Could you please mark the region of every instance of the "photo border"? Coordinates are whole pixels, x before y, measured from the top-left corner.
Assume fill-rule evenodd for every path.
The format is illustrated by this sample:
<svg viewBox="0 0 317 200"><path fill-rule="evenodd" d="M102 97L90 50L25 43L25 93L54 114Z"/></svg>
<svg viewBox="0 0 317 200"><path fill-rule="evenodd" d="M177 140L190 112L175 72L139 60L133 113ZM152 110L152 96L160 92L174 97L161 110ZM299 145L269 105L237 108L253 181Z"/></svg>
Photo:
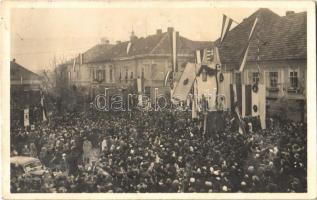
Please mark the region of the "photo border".
<svg viewBox="0 0 317 200"><path fill-rule="evenodd" d="M83 1L79 0L67 1L5 1L0 2L0 45L0 62L2 67L0 69L0 89L1 93L0 104L0 108L1 160L1 164L0 169L2 178L1 185L3 199L233 199L312 199L317 198L316 190L317 188L316 182L317 178L316 171L317 167L316 158L317 151L316 146L316 100L316 20L315 1L303 1L299 2L293 1L211 1L191 1L187 0L179 1L100 1ZM10 154L10 57L10 43L11 39L10 30L10 11L14 8L115 8L165 8L163 7L184 8L258 8L262 7L287 8L291 9L300 7L307 8L307 110L307 193L203 193L116 193L114 194L106 193L10 193L10 170L9 166Z"/></svg>

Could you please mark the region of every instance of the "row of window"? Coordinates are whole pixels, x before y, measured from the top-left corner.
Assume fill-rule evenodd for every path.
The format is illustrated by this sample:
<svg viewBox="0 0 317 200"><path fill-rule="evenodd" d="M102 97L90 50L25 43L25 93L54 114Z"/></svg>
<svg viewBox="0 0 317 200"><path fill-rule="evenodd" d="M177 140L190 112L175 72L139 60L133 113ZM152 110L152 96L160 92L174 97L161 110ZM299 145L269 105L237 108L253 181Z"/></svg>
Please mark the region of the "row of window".
<svg viewBox="0 0 317 200"><path fill-rule="evenodd" d="M267 77L267 86L271 88L278 88L279 82L279 73L276 71L272 72L268 72ZM298 75L298 71L294 70L290 71L289 72L289 87L295 89L299 87ZM104 81L106 77L106 74L105 69L92 69L93 79L99 81ZM132 80L136 77L134 77L134 73L131 71L129 75L129 72L128 67L124 67L125 71L125 72L120 71L119 78L120 82L125 80L127 82L128 80ZM260 81L260 77L258 72L249 72L249 83L254 84L254 83L258 83ZM113 74L113 70L114 69L110 68L109 73L109 82L113 82L114 81ZM205 70L203 70L202 75L202 79L203 81L207 81L207 75ZM235 82L237 83L241 83L241 76L235 76ZM142 68L141 71L141 76L144 77L144 68Z"/></svg>
<svg viewBox="0 0 317 200"><path fill-rule="evenodd" d="M273 72L268 72L265 74L266 78L266 84L268 88L278 88L281 83L281 81L285 81L283 80L279 80L279 72L275 71L271 71ZM299 74L297 70L291 70L290 72L289 70L288 80L289 84L288 85L289 88L294 89L298 89L299 87ZM260 81L260 76L259 72L248 72L248 83L251 84L259 83ZM241 76L237 75L235 77L235 83L241 83Z"/></svg>
<svg viewBox="0 0 317 200"><path fill-rule="evenodd" d="M268 82L267 86L271 88L277 88L279 84L279 73L275 71L276 72L268 72ZM290 71L289 74L289 78L288 76L289 82L289 87L293 88L295 89L299 87L299 81L298 71ZM260 81L260 77L258 72L249 72L252 73L251 78L252 84L256 83Z"/></svg>
<svg viewBox="0 0 317 200"><path fill-rule="evenodd" d="M90 74L93 79L101 82L106 80L106 70L104 69L91 69ZM128 67L123 67L125 68L125 72L123 74L121 70L119 76L119 81L126 80L124 81L133 80L135 77L133 71L132 71L129 73ZM110 68L109 73L109 82L113 82L114 80L114 72L112 68ZM142 68L141 75L143 78L144 76L144 68Z"/></svg>
<svg viewBox="0 0 317 200"><path fill-rule="evenodd" d="M290 71L289 74L288 79L289 83L289 87L295 89L297 89L299 86L299 79L298 72L296 71ZM269 72L269 87L273 88L277 88L279 84L279 76L278 72Z"/></svg>
<svg viewBox="0 0 317 200"><path fill-rule="evenodd" d="M279 76L278 72L268 72L268 82L267 86L271 88L277 88L279 84ZM296 89L299 87L298 78L298 72L296 71L290 71L289 74L289 83L290 83L289 87ZM249 72L249 83L252 84L259 83L260 79L259 72ZM207 81L207 74L205 70L206 69L203 69L202 74L202 80L203 82ZM241 83L241 76L235 76L235 82L237 83Z"/></svg>

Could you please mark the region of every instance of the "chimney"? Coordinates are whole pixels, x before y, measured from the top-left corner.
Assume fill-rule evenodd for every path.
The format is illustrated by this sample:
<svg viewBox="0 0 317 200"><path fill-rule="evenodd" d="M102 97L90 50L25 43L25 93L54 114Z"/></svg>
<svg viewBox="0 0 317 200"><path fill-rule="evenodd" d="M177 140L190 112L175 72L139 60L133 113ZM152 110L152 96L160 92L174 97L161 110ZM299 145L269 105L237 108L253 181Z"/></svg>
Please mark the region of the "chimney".
<svg viewBox="0 0 317 200"><path fill-rule="evenodd" d="M293 11L286 11L286 16L290 16L296 13Z"/></svg>
<svg viewBox="0 0 317 200"><path fill-rule="evenodd" d="M158 35L162 34L162 29L157 29L156 34Z"/></svg>
<svg viewBox="0 0 317 200"><path fill-rule="evenodd" d="M167 30L168 33L171 34L172 34L172 33L174 29L173 27L168 27Z"/></svg>
<svg viewBox="0 0 317 200"><path fill-rule="evenodd" d="M115 42L117 43L115 44L120 44L122 42L119 40Z"/></svg>
<svg viewBox="0 0 317 200"><path fill-rule="evenodd" d="M12 62L15 63L16 61L15 57L14 59L13 57Z"/></svg>

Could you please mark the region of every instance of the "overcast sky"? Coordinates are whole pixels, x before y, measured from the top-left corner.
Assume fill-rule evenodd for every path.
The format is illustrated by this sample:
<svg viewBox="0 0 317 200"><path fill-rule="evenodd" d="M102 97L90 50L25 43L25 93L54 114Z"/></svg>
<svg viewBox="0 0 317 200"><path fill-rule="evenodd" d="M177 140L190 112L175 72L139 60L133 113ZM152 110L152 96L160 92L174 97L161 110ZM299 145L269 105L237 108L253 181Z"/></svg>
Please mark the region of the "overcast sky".
<svg viewBox="0 0 317 200"><path fill-rule="evenodd" d="M195 40L214 41L220 36L222 19L222 14L225 14L234 19L235 21L240 22L258 9L253 8L251 9L231 9L197 8L193 9L185 8L163 8L159 9L147 8L139 8L135 9L129 8L104 8L98 9L94 8L86 9L77 8L69 9L24 8L22 9L12 9L11 16L11 59L15 57L17 62L36 72L42 69L50 67L50 63L55 55L57 60L64 58L70 58L75 55L86 50L100 42L100 38L105 37L109 39L112 44L119 40L124 41L128 40L132 28L138 37L150 35L155 33L157 28L164 31L171 26L178 30L182 36ZM270 9L281 16L284 16L287 9ZM301 12L305 9L291 9L297 12Z"/></svg>

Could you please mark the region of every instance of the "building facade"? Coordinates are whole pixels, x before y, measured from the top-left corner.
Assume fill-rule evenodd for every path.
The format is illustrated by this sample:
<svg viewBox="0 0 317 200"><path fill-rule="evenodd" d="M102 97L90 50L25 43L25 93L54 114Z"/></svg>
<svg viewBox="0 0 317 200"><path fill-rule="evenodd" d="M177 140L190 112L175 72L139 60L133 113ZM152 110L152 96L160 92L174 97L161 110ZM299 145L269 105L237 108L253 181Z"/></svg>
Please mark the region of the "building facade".
<svg viewBox="0 0 317 200"><path fill-rule="evenodd" d="M150 35L144 38L138 38L132 33L129 41L123 42L118 42L106 51L89 60L85 60L85 53L80 57L76 63L68 63L69 84L79 87L85 87L90 96L94 96L98 93L103 93L105 88L116 91L123 90L136 93L136 83L137 78L142 78L143 92L153 98L155 88L158 88L159 93L168 95L171 88L164 86L164 79L167 72L172 70L171 43L171 35L174 30L170 27L165 33L161 30L157 30L156 34ZM177 49L178 73L184 69L186 62L194 60L194 53L195 49L203 48L207 48L211 46L212 42L193 41L181 36L177 37Z"/></svg>
<svg viewBox="0 0 317 200"><path fill-rule="evenodd" d="M42 81L42 77L31 71L19 64L13 59L10 63L10 107L11 119L13 123L17 121L23 124L23 109L30 109L30 119L35 120L35 116L37 116L36 112L40 110L41 93Z"/></svg>
<svg viewBox="0 0 317 200"><path fill-rule="evenodd" d="M259 9L235 27L229 31L221 46L218 45L219 41L211 42L204 42L192 41L179 35L177 41L177 49L178 71L175 78L179 78L187 62L195 62L194 52L198 49L210 48L214 45L218 46L222 73L226 75L223 85L236 84L253 84L257 81L265 85L267 115L286 115L296 120L305 120L306 107L307 39L307 12L297 13L288 10L285 16L280 16L268 9ZM76 62L67 64L68 84L86 88L86 93L92 97L98 93L103 93L105 88L124 91L136 92L136 78L142 78L144 93L153 97L155 88L158 88L159 93L169 93L170 89L164 86L164 79L167 72L172 70L171 44L173 28L168 28L167 32L158 29L155 34L142 38L138 38L132 33L129 41L118 42L100 53L94 53L90 60L85 59L85 53L78 57ZM245 67L243 72L238 71L246 48L249 35L256 17L258 21L251 39ZM232 103L229 97L225 99L228 106ZM226 96L230 96L229 91L223 88ZM291 113L303 113L295 115Z"/></svg>
<svg viewBox="0 0 317 200"><path fill-rule="evenodd" d="M267 116L280 115L284 115L294 120L305 120L306 116L306 105L307 61L307 36L306 32L307 28L307 16L306 12L296 13L288 11L285 16L280 16L267 9L260 9L245 19L228 33L220 49L220 56L222 67L231 72L231 83L241 84L253 84L258 80L260 84L264 84L266 88L267 112ZM245 67L242 73L238 71L252 26L256 18L258 18L258 22L255 28L254 34L250 42L250 46Z"/></svg>

